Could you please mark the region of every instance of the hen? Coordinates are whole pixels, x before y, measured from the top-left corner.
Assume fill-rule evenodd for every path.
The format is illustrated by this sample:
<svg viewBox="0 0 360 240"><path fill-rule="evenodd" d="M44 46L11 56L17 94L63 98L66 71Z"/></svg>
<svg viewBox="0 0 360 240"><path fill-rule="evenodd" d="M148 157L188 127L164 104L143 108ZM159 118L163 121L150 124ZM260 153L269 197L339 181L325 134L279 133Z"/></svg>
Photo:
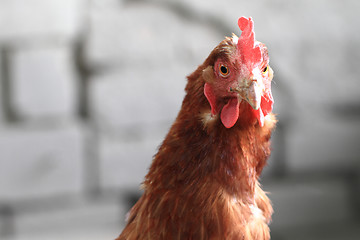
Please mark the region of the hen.
<svg viewBox="0 0 360 240"><path fill-rule="evenodd" d="M262 240L270 238L268 225L273 211L269 200L258 181L259 176L270 154L270 137L276 121L272 113L273 101L271 90L271 83L273 72L269 65L268 51L265 45L255 40L252 18L241 17L237 22L242 32L240 36L226 37L210 54L203 64L199 66L195 72L188 76L185 96L179 114L154 158L148 173L142 186L144 193L129 213L127 225L117 240L160 240L164 239L185 240L225 239L230 240Z"/></svg>

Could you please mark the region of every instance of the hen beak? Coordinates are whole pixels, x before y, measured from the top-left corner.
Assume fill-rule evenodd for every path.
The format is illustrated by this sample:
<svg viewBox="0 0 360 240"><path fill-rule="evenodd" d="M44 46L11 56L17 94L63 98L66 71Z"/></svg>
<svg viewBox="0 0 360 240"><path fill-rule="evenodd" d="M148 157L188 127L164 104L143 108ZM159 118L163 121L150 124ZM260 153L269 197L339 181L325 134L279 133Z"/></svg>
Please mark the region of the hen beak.
<svg viewBox="0 0 360 240"><path fill-rule="evenodd" d="M263 85L261 81L261 80L254 79L254 78L250 80L248 79L240 81L239 80L238 86L235 88L230 88L231 93L232 92L236 92L238 93L240 98L248 102L254 110L258 110L260 108L261 100L263 89Z"/></svg>
<svg viewBox="0 0 360 240"><path fill-rule="evenodd" d="M254 110L258 110L260 108L262 92L262 88L260 86L257 82L258 81L252 81L247 91L247 95L245 99L252 107Z"/></svg>

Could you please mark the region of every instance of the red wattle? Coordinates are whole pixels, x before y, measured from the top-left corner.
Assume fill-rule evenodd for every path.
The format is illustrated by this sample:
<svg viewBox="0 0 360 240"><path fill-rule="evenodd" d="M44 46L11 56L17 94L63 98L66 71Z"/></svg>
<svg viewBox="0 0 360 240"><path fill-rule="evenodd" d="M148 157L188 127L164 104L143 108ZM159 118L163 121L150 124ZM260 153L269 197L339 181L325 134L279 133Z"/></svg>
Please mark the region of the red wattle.
<svg viewBox="0 0 360 240"><path fill-rule="evenodd" d="M272 112L274 100L273 99L271 92L270 91L266 93L262 96L261 101L261 108L265 116Z"/></svg>
<svg viewBox="0 0 360 240"><path fill-rule="evenodd" d="M265 118L271 112L273 108L273 99L271 93L264 94L261 99L261 107L257 110L253 110L254 114L258 121L260 126L263 127Z"/></svg>
<svg viewBox="0 0 360 240"><path fill-rule="evenodd" d="M264 121L265 117L263 112L261 108L257 109L259 110L253 110L254 114L258 121L260 126L263 127L264 125Z"/></svg>
<svg viewBox="0 0 360 240"><path fill-rule="evenodd" d="M228 102L223 108L221 114L221 120L224 125L226 128L230 128L234 126L238 119L239 115L239 100L236 98L231 98Z"/></svg>

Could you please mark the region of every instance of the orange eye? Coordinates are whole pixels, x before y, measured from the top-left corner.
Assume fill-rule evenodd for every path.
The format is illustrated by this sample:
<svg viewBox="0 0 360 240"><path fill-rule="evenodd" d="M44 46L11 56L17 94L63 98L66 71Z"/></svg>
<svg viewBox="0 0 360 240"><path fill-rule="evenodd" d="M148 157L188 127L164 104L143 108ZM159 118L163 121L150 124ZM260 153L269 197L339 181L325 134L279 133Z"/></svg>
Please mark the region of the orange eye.
<svg viewBox="0 0 360 240"><path fill-rule="evenodd" d="M268 72L268 68L270 67L266 66L265 67L263 70L263 74L264 73Z"/></svg>
<svg viewBox="0 0 360 240"><path fill-rule="evenodd" d="M219 71L221 75L221 76L225 77L229 75L229 71L228 67L227 67L224 65L219 65Z"/></svg>

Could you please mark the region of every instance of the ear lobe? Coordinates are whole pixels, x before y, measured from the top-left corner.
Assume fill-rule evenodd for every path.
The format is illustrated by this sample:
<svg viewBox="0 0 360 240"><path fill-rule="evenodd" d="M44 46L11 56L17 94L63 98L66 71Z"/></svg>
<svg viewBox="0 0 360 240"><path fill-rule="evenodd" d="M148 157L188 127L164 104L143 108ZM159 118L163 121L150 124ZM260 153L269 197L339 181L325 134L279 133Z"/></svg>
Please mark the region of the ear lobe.
<svg viewBox="0 0 360 240"><path fill-rule="evenodd" d="M209 83L205 83L204 88L204 94L206 97L211 107L211 113L212 115L216 115L218 112L217 108L216 107L216 98L212 87Z"/></svg>
<svg viewBox="0 0 360 240"><path fill-rule="evenodd" d="M205 82L210 83L212 83L213 82L215 77L214 74L214 70L212 66L208 66L208 67L204 69L202 73L202 77L204 78Z"/></svg>

